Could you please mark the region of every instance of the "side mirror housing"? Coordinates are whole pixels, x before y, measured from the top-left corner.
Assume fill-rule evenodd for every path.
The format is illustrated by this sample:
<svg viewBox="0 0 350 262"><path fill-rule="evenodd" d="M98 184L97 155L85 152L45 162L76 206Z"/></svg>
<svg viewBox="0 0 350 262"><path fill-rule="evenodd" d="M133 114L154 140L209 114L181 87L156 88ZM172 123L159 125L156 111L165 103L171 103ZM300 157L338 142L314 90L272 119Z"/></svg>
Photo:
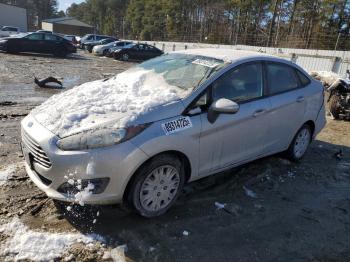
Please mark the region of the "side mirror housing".
<svg viewBox="0 0 350 262"><path fill-rule="evenodd" d="M234 113L238 112L239 108L239 105L235 102L225 98L221 98L221 99L214 101L211 106L212 110L218 113L234 114Z"/></svg>
<svg viewBox="0 0 350 262"><path fill-rule="evenodd" d="M208 120L210 123L214 123L217 118L219 114L223 113L224 114L234 114L238 112L239 110L239 105L235 102L225 98L221 98L213 102L209 109L208 114Z"/></svg>

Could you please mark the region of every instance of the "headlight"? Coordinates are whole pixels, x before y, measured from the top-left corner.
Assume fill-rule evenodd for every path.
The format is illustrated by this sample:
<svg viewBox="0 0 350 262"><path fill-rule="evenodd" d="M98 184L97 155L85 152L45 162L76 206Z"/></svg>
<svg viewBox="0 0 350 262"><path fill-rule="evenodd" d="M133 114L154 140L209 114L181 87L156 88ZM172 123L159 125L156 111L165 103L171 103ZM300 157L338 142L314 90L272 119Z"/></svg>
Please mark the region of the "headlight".
<svg viewBox="0 0 350 262"><path fill-rule="evenodd" d="M121 50L122 49L118 49L114 50L114 52L120 52Z"/></svg>
<svg viewBox="0 0 350 262"><path fill-rule="evenodd" d="M0 44L3 44L7 42L7 40L0 40Z"/></svg>
<svg viewBox="0 0 350 262"><path fill-rule="evenodd" d="M149 125L145 124L144 125L140 125L123 128L104 127L97 129L85 131L62 139L58 140L56 144L60 149L65 150L80 150L111 146L128 140L142 132Z"/></svg>

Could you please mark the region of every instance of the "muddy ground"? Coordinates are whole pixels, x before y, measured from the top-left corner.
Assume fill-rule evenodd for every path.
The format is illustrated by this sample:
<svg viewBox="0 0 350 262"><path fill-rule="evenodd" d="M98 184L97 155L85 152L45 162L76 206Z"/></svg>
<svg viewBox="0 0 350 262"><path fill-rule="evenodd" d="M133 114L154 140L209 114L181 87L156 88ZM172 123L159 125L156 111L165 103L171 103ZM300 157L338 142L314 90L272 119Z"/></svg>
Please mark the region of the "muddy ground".
<svg viewBox="0 0 350 262"><path fill-rule="evenodd" d="M182 195L171 210L160 218L144 219L117 206L93 207L84 207L76 206L69 212L60 204L46 198L27 177L22 165L23 157L20 151L20 121L32 108L60 90L44 89L36 88L33 83L33 75L39 77L56 76L62 79L66 89L87 81L104 78L124 70L134 64L101 58L80 52L72 58L58 59L49 56L0 54L0 171L13 164L17 164L16 171L13 177L0 187L0 221L9 221L16 216L35 231L96 233L104 237L106 243L87 248L82 244L73 246L60 260L64 261L70 254L74 254L72 261L100 261L105 251L123 244L127 245L126 255L129 260L140 261L350 261L350 122L336 121L328 118L326 127L312 144L304 159L299 163L291 163L280 155L271 156L232 170L206 178L186 186ZM226 204L225 209L217 209L215 202ZM334 155L342 149L343 156L339 159ZM7 238L0 235L0 243Z"/></svg>

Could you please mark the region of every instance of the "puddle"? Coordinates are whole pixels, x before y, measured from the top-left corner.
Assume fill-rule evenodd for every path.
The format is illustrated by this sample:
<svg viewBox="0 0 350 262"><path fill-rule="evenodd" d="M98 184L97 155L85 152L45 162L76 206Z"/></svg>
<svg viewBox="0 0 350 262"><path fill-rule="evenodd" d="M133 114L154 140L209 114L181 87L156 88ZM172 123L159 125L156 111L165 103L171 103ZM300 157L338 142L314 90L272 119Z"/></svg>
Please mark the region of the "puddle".
<svg viewBox="0 0 350 262"><path fill-rule="evenodd" d="M65 77L62 82L63 86L63 87L67 88L71 88L79 84L80 76L73 76L71 77Z"/></svg>
<svg viewBox="0 0 350 262"><path fill-rule="evenodd" d="M0 101L4 100L9 101L20 103L35 104L40 104L48 98L54 94L61 92L61 90L39 88L35 87L35 84L7 83L0 83L1 93Z"/></svg>

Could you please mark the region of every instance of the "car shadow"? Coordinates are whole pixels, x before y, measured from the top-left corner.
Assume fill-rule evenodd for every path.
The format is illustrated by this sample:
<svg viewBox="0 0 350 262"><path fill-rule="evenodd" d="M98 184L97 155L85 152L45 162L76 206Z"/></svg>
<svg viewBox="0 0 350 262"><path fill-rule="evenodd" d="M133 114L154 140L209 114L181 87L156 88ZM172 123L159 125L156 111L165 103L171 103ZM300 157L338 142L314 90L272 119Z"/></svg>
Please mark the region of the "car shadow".
<svg viewBox="0 0 350 262"><path fill-rule="evenodd" d="M30 57L51 58L59 60L67 59L72 60L90 60L90 59L81 55L77 53L69 54L65 57L58 57L51 54L35 53L24 52L22 53L6 53L10 55L25 56Z"/></svg>
<svg viewBox="0 0 350 262"><path fill-rule="evenodd" d="M267 248L271 249L264 259L271 261L278 257L289 257L285 248L280 248L280 241L289 241L290 250L296 250L300 239L317 243L320 237L328 237L333 223L342 223L332 217L328 219L324 214L329 214L329 200L319 203L319 198L329 198L316 192L330 191L333 202L349 199L348 211L350 212L350 202L348 191L340 192L339 188L350 185L350 148L315 140L304 158L300 163L291 162L279 154L263 158L233 169L207 177L186 185L181 195L173 207L164 215L150 219L141 217L129 210L117 205L107 206L75 206L68 212L65 205L56 201L57 208L67 221L84 234L96 234L103 237L107 245L114 247L121 244L128 244L127 256L136 261L154 261L155 257L160 261L187 261L199 259L203 261L214 261L223 260L238 261L244 253L253 250L261 252ZM322 220L323 228L329 224L330 228L320 230L299 214L308 205L313 206L317 202L318 213L313 214L315 221ZM293 254L296 259L306 257L305 253L320 249L315 243L312 250L301 250ZM291 236L285 233L288 228L294 228ZM349 217L343 217L344 223L350 223ZM338 158L338 154L341 149L342 156ZM346 236L341 235L339 242ZM305 215L310 216L308 209ZM335 243L331 248L337 248Z"/></svg>

